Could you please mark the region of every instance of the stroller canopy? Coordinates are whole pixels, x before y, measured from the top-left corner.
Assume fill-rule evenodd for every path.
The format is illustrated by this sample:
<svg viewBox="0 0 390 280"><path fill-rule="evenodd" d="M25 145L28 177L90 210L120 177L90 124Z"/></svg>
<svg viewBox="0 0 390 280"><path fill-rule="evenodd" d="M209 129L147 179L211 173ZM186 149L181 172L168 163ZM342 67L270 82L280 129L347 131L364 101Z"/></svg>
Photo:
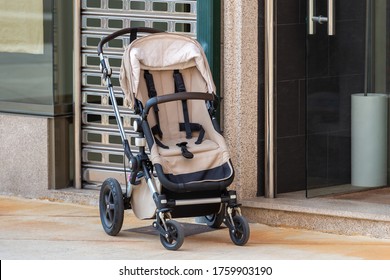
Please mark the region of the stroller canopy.
<svg viewBox="0 0 390 280"><path fill-rule="evenodd" d="M195 40L186 36L169 33L157 33L136 40L128 46L123 55L122 64L120 75L120 81L122 89L125 94L127 105L132 108L134 99L138 97L141 70L180 70L196 66L206 83L207 87L208 93L215 93L215 87L206 57L200 44Z"/></svg>

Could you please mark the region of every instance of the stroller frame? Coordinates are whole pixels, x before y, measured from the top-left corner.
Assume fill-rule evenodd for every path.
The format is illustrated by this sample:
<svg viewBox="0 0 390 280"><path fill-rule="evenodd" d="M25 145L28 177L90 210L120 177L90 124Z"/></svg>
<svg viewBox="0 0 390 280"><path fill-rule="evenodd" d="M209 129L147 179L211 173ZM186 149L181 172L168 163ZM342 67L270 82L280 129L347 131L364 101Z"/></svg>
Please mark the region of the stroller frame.
<svg viewBox="0 0 390 280"><path fill-rule="evenodd" d="M126 136L111 81L112 70L103 52L103 46L110 41L120 36L130 34L130 43L136 39L139 32L146 33L158 33L162 31L150 28L125 28L109 35L101 40L97 46L103 80L105 81L111 101L121 138L130 171L127 181L125 194L116 179L108 178L102 185L99 201L100 216L103 228L107 234L114 236L120 232L123 222L124 210L133 208L130 202L132 187L138 184L137 177L141 175L146 181L156 207L155 221L152 226L159 232L162 245L169 250L178 250L184 242L184 228L171 218L176 217L185 217L204 216L207 225L212 228L219 228L223 222L229 229L230 237L234 244L242 246L247 243L250 233L248 222L241 214L240 206L237 202L236 191L227 189L234 179L234 173L228 179L214 182L184 183L174 183L165 176L161 165L152 163L145 149L148 139L154 139L147 120L150 109L157 104L181 100L205 100L214 127L219 133L219 127L215 117L216 108L219 104L216 94L206 94L198 92L174 93L150 98L144 105L136 99L134 109L139 118L134 121L133 127L138 134L135 143L139 149L139 153L133 154ZM152 177L154 171L166 193L157 190L155 181ZM211 210L196 210L192 212L187 210L195 205L202 205Z"/></svg>

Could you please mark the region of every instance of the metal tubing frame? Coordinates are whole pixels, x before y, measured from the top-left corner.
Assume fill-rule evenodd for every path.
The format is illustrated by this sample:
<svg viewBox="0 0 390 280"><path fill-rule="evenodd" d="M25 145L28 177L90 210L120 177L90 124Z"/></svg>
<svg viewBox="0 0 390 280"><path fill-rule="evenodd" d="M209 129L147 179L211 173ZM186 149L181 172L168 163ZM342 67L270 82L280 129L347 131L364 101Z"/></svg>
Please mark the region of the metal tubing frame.
<svg viewBox="0 0 390 280"><path fill-rule="evenodd" d="M275 67L275 37L274 20L274 0L266 0L265 3L265 160L265 198L276 198L276 186L275 182L276 162L275 156L276 148L275 144L276 136L275 127L276 123L275 112Z"/></svg>
<svg viewBox="0 0 390 280"><path fill-rule="evenodd" d="M75 173L74 184L77 189L82 189L82 179L81 156L81 79L80 75L81 63L81 0L75 0L73 4L74 32L74 57L73 62L74 90L74 136L75 150L74 148L75 156Z"/></svg>
<svg viewBox="0 0 390 280"><path fill-rule="evenodd" d="M107 88L109 92L110 100L111 98L112 105L116 119L120 134L122 141L122 143L125 143L125 140L127 140L123 125L119 110L115 96L110 76L106 77Z"/></svg>
<svg viewBox="0 0 390 280"><path fill-rule="evenodd" d="M186 199L176 200L175 202L175 206L195 205L207 204L211 204L222 203L222 198L220 197L216 197L218 198L213 198L195 199Z"/></svg>

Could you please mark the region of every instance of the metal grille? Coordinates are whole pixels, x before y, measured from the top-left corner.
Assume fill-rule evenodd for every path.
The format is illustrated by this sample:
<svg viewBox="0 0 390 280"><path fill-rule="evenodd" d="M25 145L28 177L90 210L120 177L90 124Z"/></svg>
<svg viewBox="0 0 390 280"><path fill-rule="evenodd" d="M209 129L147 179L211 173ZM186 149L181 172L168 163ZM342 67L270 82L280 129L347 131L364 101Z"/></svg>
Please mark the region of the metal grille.
<svg viewBox="0 0 390 280"><path fill-rule="evenodd" d="M170 32L184 33L192 37L196 37L196 1L192 0L171 1L143 0L132 1L128 0L81 0L81 15L81 92L82 98L81 119L82 125L80 134L82 139L81 154L83 185L99 185L106 177L114 177L124 184L123 169L124 158L121 140L112 108L107 89L102 83L97 54L97 45L102 37L120 29L130 27L150 27ZM136 116L127 108L123 107L123 95L119 85L119 73L123 51L130 41L129 37L121 37L111 41L104 49L104 53L108 57L113 73L112 80L124 127L133 151L137 153L137 149L134 145L136 135L133 130L132 124Z"/></svg>

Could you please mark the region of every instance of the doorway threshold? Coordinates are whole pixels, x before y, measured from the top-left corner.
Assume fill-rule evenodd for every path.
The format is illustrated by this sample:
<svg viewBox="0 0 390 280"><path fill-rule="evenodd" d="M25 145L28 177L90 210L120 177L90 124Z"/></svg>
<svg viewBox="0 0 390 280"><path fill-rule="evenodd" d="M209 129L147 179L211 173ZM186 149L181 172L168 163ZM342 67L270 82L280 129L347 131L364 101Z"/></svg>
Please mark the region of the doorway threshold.
<svg viewBox="0 0 390 280"><path fill-rule="evenodd" d="M298 228L348 235L359 235L390 239L390 188L381 188L383 189L368 190L350 194L333 195L329 196L312 198L305 198L305 191L303 191L281 194L275 199L269 199L262 197L247 199L242 201L244 215L248 217L250 221L275 226Z"/></svg>

